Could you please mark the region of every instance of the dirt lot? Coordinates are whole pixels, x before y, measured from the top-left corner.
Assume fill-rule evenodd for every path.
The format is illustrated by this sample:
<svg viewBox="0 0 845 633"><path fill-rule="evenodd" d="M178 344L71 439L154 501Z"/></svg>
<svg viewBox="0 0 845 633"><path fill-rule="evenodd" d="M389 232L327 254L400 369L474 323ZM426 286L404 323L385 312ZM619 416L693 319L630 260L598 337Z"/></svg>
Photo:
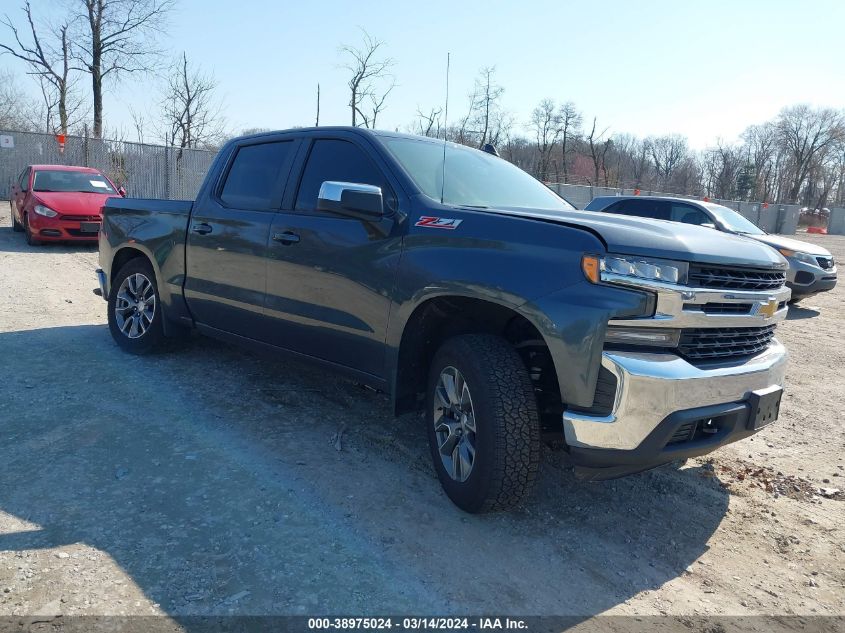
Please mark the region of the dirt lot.
<svg viewBox="0 0 845 633"><path fill-rule="evenodd" d="M4 202L0 207L0 614L259 614L372 613L649 614L845 614L845 495L820 488L845 490L845 439L841 411L845 395L845 284L794 309L779 330L792 355L781 421L758 435L706 458L609 483L577 483L563 452L547 453L537 492L528 505L510 514L471 517L454 508L440 490L431 467L422 423L417 417L392 418L385 397L303 365L264 360L208 339L193 341L176 353L138 359L119 352L106 330L104 301L92 294L97 255L92 247L49 246L33 249L11 230ZM809 236L829 249L845 262L845 237Z"/></svg>

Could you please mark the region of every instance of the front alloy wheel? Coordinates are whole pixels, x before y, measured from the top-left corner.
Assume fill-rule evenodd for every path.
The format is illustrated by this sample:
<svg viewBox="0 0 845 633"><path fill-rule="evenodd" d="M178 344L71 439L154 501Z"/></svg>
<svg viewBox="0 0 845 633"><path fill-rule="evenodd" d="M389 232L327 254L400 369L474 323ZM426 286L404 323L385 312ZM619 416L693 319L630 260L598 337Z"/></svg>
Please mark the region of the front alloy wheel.
<svg viewBox="0 0 845 633"><path fill-rule="evenodd" d="M463 482L470 476L475 461L476 445L476 428L471 393L464 377L457 368L449 366L442 370L436 387L433 416L434 420L434 430L439 448L440 458L447 473L454 481Z"/></svg>

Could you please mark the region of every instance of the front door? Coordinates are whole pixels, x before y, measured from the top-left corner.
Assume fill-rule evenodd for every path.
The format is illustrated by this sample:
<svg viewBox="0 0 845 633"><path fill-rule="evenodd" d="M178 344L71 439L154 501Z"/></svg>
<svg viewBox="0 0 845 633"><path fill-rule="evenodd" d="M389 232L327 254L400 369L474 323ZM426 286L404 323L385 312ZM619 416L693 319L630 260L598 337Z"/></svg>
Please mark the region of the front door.
<svg viewBox="0 0 845 633"><path fill-rule="evenodd" d="M388 208L395 208L396 199L390 184L372 151L351 138L318 138L312 142L295 195L288 195L287 208L276 214L273 221L268 259L268 274L266 306L271 342L279 346L381 377L385 375L384 346L395 274L401 247L399 229L392 220L382 220L378 228L369 222L317 211L317 196L323 181L339 181L380 186Z"/></svg>
<svg viewBox="0 0 845 633"><path fill-rule="evenodd" d="M192 314L199 324L250 338L261 338L259 334L263 325L267 267L267 244L274 213L279 208L285 184L298 142L291 139L257 143L254 138L251 143L235 147L224 177L216 188L196 203L191 215L187 239L185 297Z"/></svg>

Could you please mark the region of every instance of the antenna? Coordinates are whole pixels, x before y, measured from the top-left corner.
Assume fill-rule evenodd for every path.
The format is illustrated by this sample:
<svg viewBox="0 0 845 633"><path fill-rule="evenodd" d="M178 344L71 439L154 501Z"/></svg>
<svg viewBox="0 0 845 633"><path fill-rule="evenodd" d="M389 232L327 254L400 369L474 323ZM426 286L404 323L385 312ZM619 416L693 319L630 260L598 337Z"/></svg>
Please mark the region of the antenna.
<svg viewBox="0 0 845 633"><path fill-rule="evenodd" d="M448 109L449 93L450 56L450 52L447 52L446 83L446 97L444 119L444 134L442 170L441 193L441 204L444 204L445 179L446 171L446 160L447 138Z"/></svg>

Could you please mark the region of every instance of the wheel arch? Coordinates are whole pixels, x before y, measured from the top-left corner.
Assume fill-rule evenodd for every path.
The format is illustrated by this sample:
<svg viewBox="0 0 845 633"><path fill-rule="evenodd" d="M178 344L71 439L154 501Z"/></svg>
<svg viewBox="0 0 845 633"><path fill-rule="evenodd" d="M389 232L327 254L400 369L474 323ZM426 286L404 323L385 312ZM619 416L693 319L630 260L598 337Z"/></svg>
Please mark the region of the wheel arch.
<svg viewBox="0 0 845 633"><path fill-rule="evenodd" d="M395 412L399 414L419 409L423 402L428 368L438 348L449 338L463 334L482 333L502 336L516 347L535 383L539 396L544 393L547 401L540 405L557 416L562 408L554 365L547 342L536 324L515 305L488 297L469 294L444 293L428 297L417 304L404 322L397 343L391 348L393 355L392 387L391 391Z"/></svg>

